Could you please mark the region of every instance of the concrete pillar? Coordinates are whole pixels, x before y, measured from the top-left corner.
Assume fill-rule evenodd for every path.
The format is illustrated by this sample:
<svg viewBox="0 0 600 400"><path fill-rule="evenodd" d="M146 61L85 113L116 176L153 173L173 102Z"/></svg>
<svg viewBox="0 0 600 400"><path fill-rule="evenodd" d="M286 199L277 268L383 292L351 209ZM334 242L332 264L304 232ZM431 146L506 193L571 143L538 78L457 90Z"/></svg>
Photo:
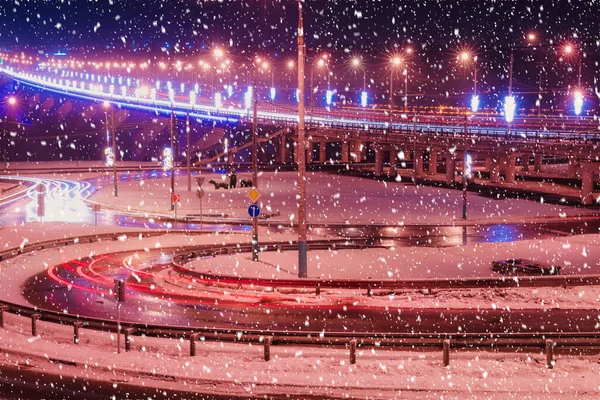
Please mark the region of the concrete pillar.
<svg viewBox="0 0 600 400"><path fill-rule="evenodd" d="M505 180L508 183L513 183L515 182L516 170L516 155L512 154L511 154L506 157Z"/></svg>
<svg viewBox="0 0 600 400"><path fill-rule="evenodd" d="M390 147L389 156L389 160L390 164L389 173L390 176L395 177L398 173L398 152L396 148L394 147Z"/></svg>
<svg viewBox="0 0 600 400"><path fill-rule="evenodd" d="M414 157L413 168L414 176L417 177L422 177L423 175L423 150L418 148L415 151Z"/></svg>
<svg viewBox="0 0 600 400"><path fill-rule="evenodd" d="M568 159L568 177L571 178L579 178L581 174L580 173L580 164L579 160L575 157L571 155L570 155Z"/></svg>
<svg viewBox="0 0 600 400"><path fill-rule="evenodd" d="M380 146L376 146L375 149L375 176L380 176L383 174L384 154L384 149Z"/></svg>
<svg viewBox="0 0 600 400"><path fill-rule="evenodd" d="M447 152L446 155L446 185L450 185L454 184L455 180L455 176L456 162L454 153Z"/></svg>
<svg viewBox="0 0 600 400"><path fill-rule="evenodd" d="M500 182L500 162L499 158L490 158L490 182L492 183L496 183Z"/></svg>
<svg viewBox="0 0 600 400"><path fill-rule="evenodd" d="M294 148L293 156L293 160L294 164L297 164L298 160L298 158L299 148L298 143L295 139L293 142L293 150Z"/></svg>
<svg viewBox="0 0 600 400"><path fill-rule="evenodd" d="M347 163L351 160L348 159L350 158L349 143L345 141L342 141L341 144L341 159L342 163Z"/></svg>
<svg viewBox="0 0 600 400"><path fill-rule="evenodd" d="M327 142L323 140L319 142L319 162L323 164L324 163L326 162L326 148Z"/></svg>
<svg viewBox="0 0 600 400"><path fill-rule="evenodd" d="M593 174L592 170L588 167L584 167L581 171L582 186L581 191L581 204L585 205L589 205L593 204L594 199L593 195L594 183L593 178Z"/></svg>
<svg viewBox="0 0 600 400"><path fill-rule="evenodd" d="M363 149L364 145L361 141L357 140L353 141L353 147L351 157L356 162L360 162L364 159L363 154Z"/></svg>
<svg viewBox="0 0 600 400"><path fill-rule="evenodd" d="M543 171L542 170L542 162L543 158L541 153L536 153L534 156L534 171L539 172Z"/></svg>
<svg viewBox="0 0 600 400"><path fill-rule="evenodd" d="M530 160L532 156L532 154L526 153L527 154L523 154L521 158L521 167L522 171L528 171L529 169Z"/></svg>
<svg viewBox="0 0 600 400"><path fill-rule="evenodd" d="M428 172L430 175L437 174L438 153L439 149L432 148L429 153L429 167Z"/></svg>
<svg viewBox="0 0 600 400"><path fill-rule="evenodd" d="M308 146L307 150L307 154L306 159L307 164L309 164L313 162L313 152L314 144L313 139L308 139L307 142L307 146Z"/></svg>
<svg viewBox="0 0 600 400"><path fill-rule="evenodd" d="M285 135L281 135L279 139L279 161L282 165L283 164L287 163L289 160L289 149L287 145L287 136Z"/></svg>

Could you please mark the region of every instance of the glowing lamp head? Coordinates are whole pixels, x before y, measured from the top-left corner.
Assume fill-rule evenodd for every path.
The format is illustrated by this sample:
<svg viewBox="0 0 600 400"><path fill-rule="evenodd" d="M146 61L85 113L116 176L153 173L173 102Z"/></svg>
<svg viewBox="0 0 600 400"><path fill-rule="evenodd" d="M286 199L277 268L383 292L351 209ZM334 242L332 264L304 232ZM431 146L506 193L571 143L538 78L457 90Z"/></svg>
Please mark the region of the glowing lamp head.
<svg viewBox="0 0 600 400"><path fill-rule="evenodd" d="M215 48L213 53L216 58L219 58L223 56L224 54L223 50L219 48Z"/></svg>
<svg viewBox="0 0 600 400"><path fill-rule="evenodd" d="M104 108L108 108L110 107L110 103L108 101L104 101L103 104Z"/></svg>
<svg viewBox="0 0 600 400"><path fill-rule="evenodd" d="M14 106L16 103L16 98L14 96L10 96L8 99L8 104L12 106Z"/></svg>
<svg viewBox="0 0 600 400"><path fill-rule="evenodd" d="M317 64L319 68L320 67L323 67L325 65L325 61L323 59L319 59Z"/></svg>
<svg viewBox="0 0 600 400"><path fill-rule="evenodd" d="M173 155L172 150L170 147L166 147L163 151L163 170L171 170L173 167Z"/></svg>
<svg viewBox="0 0 600 400"><path fill-rule="evenodd" d="M504 105L505 113L505 118L508 123L512 122L514 118L516 108L516 104L514 96L507 96L505 99Z"/></svg>
<svg viewBox="0 0 600 400"><path fill-rule="evenodd" d="M353 58L352 61L352 66L355 67L359 67L361 63L359 58Z"/></svg>
<svg viewBox="0 0 600 400"><path fill-rule="evenodd" d="M584 102L584 98L582 92L578 90L579 91L575 91L574 96L574 110L576 115L580 115L581 114Z"/></svg>
<svg viewBox="0 0 600 400"><path fill-rule="evenodd" d="M473 95L471 99L471 111L475 113L478 111L479 105L479 96L477 95Z"/></svg>
<svg viewBox="0 0 600 400"><path fill-rule="evenodd" d="M106 147L104 151L105 161L105 166L108 167L113 167L115 164L115 153L113 148L111 147Z"/></svg>
<svg viewBox="0 0 600 400"><path fill-rule="evenodd" d="M472 176L472 156L469 154L465 154L464 159L464 168L463 175L465 179L470 179Z"/></svg>
<svg viewBox="0 0 600 400"><path fill-rule="evenodd" d="M328 106L331 105L333 96L333 91L331 90L327 90L326 93L326 103Z"/></svg>
<svg viewBox="0 0 600 400"><path fill-rule="evenodd" d="M294 61L290 60L289 62L288 60L287 67L290 69L294 68Z"/></svg>
<svg viewBox="0 0 600 400"><path fill-rule="evenodd" d="M245 107L246 109L250 109L252 106L253 93L253 89L252 86L249 86L245 94L244 95L244 101Z"/></svg>
<svg viewBox="0 0 600 400"><path fill-rule="evenodd" d="M531 32L527 35L527 40L530 42L534 42L536 39L537 38L535 33Z"/></svg>
<svg viewBox="0 0 600 400"><path fill-rule="evenodd" d="M361 92L361 105L362 107L366 107L368 104L368 96L366 91L362 91L364 92Z"/></svg>
<svg viewBox="0 0 600 400"><path fill-rule="evenodd" d="M399 57L393 57L391 61L394 66L399 66L401 63L401 58Z"/></svg>

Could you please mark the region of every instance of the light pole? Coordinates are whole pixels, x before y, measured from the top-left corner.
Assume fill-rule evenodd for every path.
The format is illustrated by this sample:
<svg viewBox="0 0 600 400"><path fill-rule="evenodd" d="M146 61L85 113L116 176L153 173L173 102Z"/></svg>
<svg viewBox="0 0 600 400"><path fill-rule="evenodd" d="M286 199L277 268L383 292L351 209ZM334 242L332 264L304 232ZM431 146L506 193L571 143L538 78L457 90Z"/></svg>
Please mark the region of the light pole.
<svg viewBox="0 0 600 400"><path fill-rule="evenodd" d="M3 149L3 156L5 165L5 169L8 169L8 146L10 142L8 131L8 116L6 116L4 120L4 138L5 136L7 142L7 146ZM13 96L9 96L7 100L7 104L12 107L12 106L16 105L17 102L15 97Z"/></svg>
<svg viewBox="0 0 600 400"><path fill-rule="evenodd" d="M174 168L174 156L171 164L170 191L171 211L175 210L175 204L174 197L175 191ZM174 145L174 111L173 100L171 100L171 105L170 128L170 144L171 154L175 153L173 149Z"/></svg>
<svg viewBox="0 0 600 400"><path fill-rule="evenodd" d="M470 103L472 112L475 113L478 111L479 103L479 97L477 94L477 56L472 56L472 54L469 50L465 50L460 53L458 58L460 63L462 63L466 68L471 61L473 61L473 94Z"/></svg>
<svg viewBox="0 0 600 400"><path fill-rule="evenodd" d="M187 176L187 180L188 192L191 191L191 163L190 156L191 158L190 137L190 124L189 113L186 113L186 156Z"/></svg>
<svg viewBox="0 0 600 400"><path fill-rule="evenodd" d="M299 94L298 109L298 138L297 149L298 153L297 157L298 169L298 245L299 261L298 278L305 278L308 276L307 265L307 229L306 196L305 166L306 160L306 149L304 111L304 70L305 52L304 33L302 15L302 0L298 0L299 11L298 28L298 90Z"/></svg>
<svg viewBox="0 0 600 400"><path fill-rule="evenodd" d="M114 125L114 105L105 100L104 105L106 109L110 108L111 112L111 121L109 125L110 127L110 135L112 139L112 143L113 155L114 158L113 163L113 191L114 197L118 197L117 180L116 162L117 158L116 139L116 131ZM108 123L108 115L106 110L106 119Z"/></svg>
<svg viewBox="0 0 600 400"><path fill-rule="evenodd" d="M391 59L392 66L391 64L390 73L390 96L389 103L390 101L389 108L390 106L389 119L389 125L388 130L390 130L391 132L392 126L392 120L394 105L393 85L394 75L394 69L400 65L402 61L400 57L396 56Z"/></svg>

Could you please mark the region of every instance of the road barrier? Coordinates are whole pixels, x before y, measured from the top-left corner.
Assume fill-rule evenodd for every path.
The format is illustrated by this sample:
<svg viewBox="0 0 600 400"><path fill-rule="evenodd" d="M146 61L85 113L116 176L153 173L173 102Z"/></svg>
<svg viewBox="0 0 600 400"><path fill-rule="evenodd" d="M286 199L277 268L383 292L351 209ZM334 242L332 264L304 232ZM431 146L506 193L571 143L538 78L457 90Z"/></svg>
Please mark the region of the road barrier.
<svg viewBox="0 0 600 400"><path fill-rule="evenodd" d="M554 350L579 351L600 350L600 334L596 332L577 332L483 333L370 332L304 331L244 329L207 327L201 328L193 328L185 326L158 325L141 323L123 322L119 325L116 321L59 312L21 305L5 301L0 301L0 327L5 328L5 313L11 313L31 320L31 330L32 336L44 335L38 325L40 321L73 326L74 343L79 345L81 329L115 332L119 329L125 336L125 351L131 351L131 336L142 336L178 339L188 339L190 343L190 356L196 355L196 345L198 341L218 341L238 343L255 343L264 345L264 361L270 361L272 346L298 345L305 346L342 347L349 348L351 365L357 361L357 348L381 348L386 347L409 350L422 349L437 349L442 351L442 365L450 365L450 349L514 351L516 349L538 351L544 351L546 356L546 368L554 368ZM3 252L4 257L12 256L52 245L82 243L82 241L99 240L105 238L120 239L124 234L107 233L80 237L78 241L73 238L41 242ZM361 246L368 244L361 240L349 244L345 241L329 242L328 247ZM193 251L209 254L227 254L223 247L214 246ZM129 235L156 235L174 232L148 231L144 232L130 232ZM275 249L293 247L293 243L271 243L267 245ZM311 244L312 248L326 247L325 240ZM235 249L250 251L252 245L236 245ZM527 282L532 282L558 277L540 277ZM318 280L319 285L327 287L327 283L336 282ZM341 281L345 285L349 285L351 281ZM576 276L569 279L575 283ZM183 254L191 255L191 250ZM594 277L596 282L600 277Z"/></svg>

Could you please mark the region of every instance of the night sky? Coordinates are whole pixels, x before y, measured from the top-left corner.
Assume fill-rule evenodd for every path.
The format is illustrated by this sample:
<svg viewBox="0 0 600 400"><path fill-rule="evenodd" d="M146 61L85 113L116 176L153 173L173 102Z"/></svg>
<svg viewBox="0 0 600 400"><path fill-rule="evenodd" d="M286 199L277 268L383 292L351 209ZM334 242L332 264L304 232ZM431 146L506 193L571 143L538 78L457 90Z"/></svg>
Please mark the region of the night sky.
<svg viewBox="0 0 600 400"><path fill-rule="evenodd" d="M407 1L391 0L306 0L305 5L305 28L309 56L328 51L336 62L360 53L373 67L384 71L368 77L382 81L390 53L410 45L416 49L411 61L412 84L417 92L444 94L458 90L467 91L471 71L459 71L456 61L456 48L469 47L478 53L482 90L495 91L497 87L507 87L509 46L524 46L526 32L535 31L543 44L562 43L566 40L584 43L583 56L583 83L593 92L600 48L597 42L600 29L599 0L555 0L551 1L513 0ZM219 46L225 47L233 54L264 54L272 58L293 56L296 47L297 2L292 0L19 0L0 4L0 46L12 49L52 52L61 49L97 56L106 53L122 55L132 53L175 58L198 54L203 49ZM535 51L522 49L515 52L515 91L537 90L538 70L543 69L543 86L566 92L577 76L576 61L561 62L557 48L542 48ZM461 75L464 82L459 85L447 85ZM339 81L341 72L334 79Z"/></svg>
<svg viewBox="0 0 600 400"><path fill-rule="evenodd" d="M131 49L170 47L171 51L183 51L190 46L194 47L224 44L239 51L262 48L282 52L292 50L294 43L294 32L297 16L297 6L295 0L210 0L19 0L0 4L1 44L7 46L47 47L49 42L57 46L112 46ZM524 32L534 29L546 39L556 39L577 36L585 40L596 39L600 31L599 2L595 0L580 1L562 0L547 1L515 0L438 1L332 0L325 1L307 0L305 6L307 40L309 47L346 51L360 50L375 53L411 42L425 50L445 49L463 43L483 48L521 42Z"/></svg>

